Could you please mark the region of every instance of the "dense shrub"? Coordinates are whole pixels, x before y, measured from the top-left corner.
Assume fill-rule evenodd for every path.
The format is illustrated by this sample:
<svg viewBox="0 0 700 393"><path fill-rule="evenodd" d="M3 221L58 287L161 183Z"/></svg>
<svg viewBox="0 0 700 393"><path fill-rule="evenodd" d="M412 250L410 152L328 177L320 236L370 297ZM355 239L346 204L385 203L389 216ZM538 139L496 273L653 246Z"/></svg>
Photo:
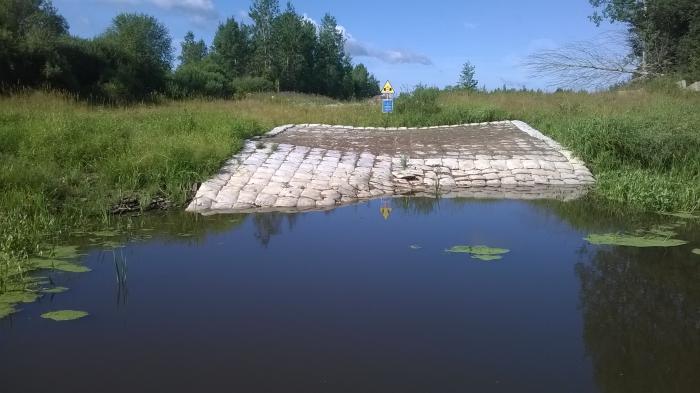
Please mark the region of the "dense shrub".
<svg viewBox="0 0 700 393"><path fill-rule="evenodd" d="M260 77L241 77L239 78L235 78L229 83L230 88L235 94L239 96L251 93L265 92L274 91L275 87L273 83L267 79Z"/></svg>
<svg viewBox="0 0 700 393"><path fill-rule="evenodd" d="M229 97L233 91L225 77L218 66L211 62L201 62L207 64L194 63L185 65L178 68L174 73L168 89L170 96L175 98L198 97L208 96L213 97Z"/></svg>
<svg viewBox="0 0 700 393"><path fill-rule="evenodd" d="M411 113L419 115L434 115L440 112L441 108L438 104L438 99L441 91L437 88L421 86L417 86L413 92L400 95L396 101L396 109L399 114L409 114Z"/></svg>

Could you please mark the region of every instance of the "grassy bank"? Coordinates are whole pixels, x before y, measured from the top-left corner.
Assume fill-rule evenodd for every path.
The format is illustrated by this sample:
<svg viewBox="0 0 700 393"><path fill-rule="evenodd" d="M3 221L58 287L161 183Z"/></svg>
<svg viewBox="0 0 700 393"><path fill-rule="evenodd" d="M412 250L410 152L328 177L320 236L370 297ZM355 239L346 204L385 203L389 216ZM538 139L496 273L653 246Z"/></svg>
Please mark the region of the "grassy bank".
<svg viewBox="0 0 700 393"><path fill-rule="evenodd" d="M158 195L177 203L183 203L192 186L217 171L222 162L239 148L244 139L265 131L276 125L290 123L323 123L374 126L418 126L514 119L523 119L567 146L588 162L599 181L594 197L646 211L696 211L700 206L700 95L663 88L594 94L576 93L543 94L519 92L482 93L421 91L412 97L403 97L397 103L397 113L387 116L380 114L378 103L340 103L326 98L295 95L260 95L237 101L192 100L121 108L92 107L55 94L30 93L0 98L0 256L4 272L15 268L13 262L40 251L41 245L55 242L67 233L83 226L108 222L107 207L125 197L136 197L146 202Z"/></svg>

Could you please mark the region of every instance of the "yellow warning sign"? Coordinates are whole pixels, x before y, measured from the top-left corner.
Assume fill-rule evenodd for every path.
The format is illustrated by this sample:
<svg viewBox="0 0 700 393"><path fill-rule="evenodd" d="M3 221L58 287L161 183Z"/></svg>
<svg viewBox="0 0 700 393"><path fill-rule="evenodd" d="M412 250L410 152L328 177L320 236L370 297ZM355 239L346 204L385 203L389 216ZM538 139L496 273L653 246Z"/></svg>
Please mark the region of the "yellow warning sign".
<svg viewBox="0 0 700 393"><path fill-rule="evenodd" d="M382 90L382 93L385 94L393 94L396 92L389 81L387 81L384 86Z"/></svg>

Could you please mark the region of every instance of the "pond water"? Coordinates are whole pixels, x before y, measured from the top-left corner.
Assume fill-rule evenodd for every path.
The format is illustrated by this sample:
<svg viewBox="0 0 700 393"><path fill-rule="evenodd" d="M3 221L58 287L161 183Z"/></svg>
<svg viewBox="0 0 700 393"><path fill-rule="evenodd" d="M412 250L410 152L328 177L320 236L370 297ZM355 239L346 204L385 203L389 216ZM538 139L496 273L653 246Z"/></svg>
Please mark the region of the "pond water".
<svg viewBox="0 0 700 393"><path fill-rule="evenodd" d="M149 234L111 251L85 245L82 261L93 270L84 274L50 272L52 282L71 289L22 306L22 311L0 321L0 379L2 392L236 391L251 392L696 392L700 383L700 256L690 251L700 247L700 232L697 221L662 216L638 217L600 210L588 202L551 202L397 199L364 203L323 212L202 217L176 213L129 220L134 234ZM638 248L589 245L583 238L592 233L627 231L670 223L687 245L670 248ZM486 261L444 251L458 245L484 245L510 250L497 260ZM57 322L40 318L41 313L65 309L84 310L91 315L75 321Z"/></svg>

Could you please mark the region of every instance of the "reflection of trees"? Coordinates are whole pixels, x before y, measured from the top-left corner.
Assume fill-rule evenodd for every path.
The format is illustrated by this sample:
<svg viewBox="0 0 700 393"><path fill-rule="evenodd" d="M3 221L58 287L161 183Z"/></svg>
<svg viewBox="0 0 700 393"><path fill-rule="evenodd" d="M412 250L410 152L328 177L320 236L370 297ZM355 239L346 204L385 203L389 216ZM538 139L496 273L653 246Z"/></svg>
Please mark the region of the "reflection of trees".
<svg viewBox="0 0 700 393"><path fill-rule="evenodd" d="M631 211L623 205L602 201L588 196L581 199L572 201L542 200L531 201L530 203L540 214L554 217L559 220L563 220L576 229L583 230L609 230L618 227L622 222L631 228L648 226L658 221L664 221L664 217L659 215Z"/></svg>
<svg viewBox="0 0 700 393"><path fill-rule="evenodd" d="M399 197L392 199L392 207L407 214L420 215L427 215L433 213L439 205L439 198L415 197Z"/></svg>
<svg viewBox="0 0 700 393"><path fill-rule="evenodd" d="M685 392L696 391L700 385L700 311L700 269L697 264L685 263L688 259L683 250L644 250L624 248L598 250L590 264L578 264L575 271L581 282L581 304L584 322L584 338L587 350L592 359L597 382L603 392Z"/></svg>
<svg viewBox="0 0 700 393"><path fill-rule="evenodd" d="M253 214L253 222L256 228L255 236L263 246L267 246L273 236L280 234L282 231L282 225L286 219L288 226L288 230L292 231L297 219L296 214L273 213L259 213Z"/></svg>

